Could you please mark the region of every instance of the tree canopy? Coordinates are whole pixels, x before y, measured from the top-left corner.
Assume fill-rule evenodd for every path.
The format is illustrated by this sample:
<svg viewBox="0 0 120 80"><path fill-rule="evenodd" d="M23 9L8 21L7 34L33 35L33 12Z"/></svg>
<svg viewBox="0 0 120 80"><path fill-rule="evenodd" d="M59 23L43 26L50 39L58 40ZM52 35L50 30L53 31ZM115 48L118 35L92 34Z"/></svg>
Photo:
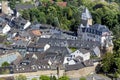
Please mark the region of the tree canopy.
<svg viewBox="0 0 120 80"><path fill-rule="evenodd" d="M7 62L3 62L2 65L2 67L8 67L10 64Z"/></svg>

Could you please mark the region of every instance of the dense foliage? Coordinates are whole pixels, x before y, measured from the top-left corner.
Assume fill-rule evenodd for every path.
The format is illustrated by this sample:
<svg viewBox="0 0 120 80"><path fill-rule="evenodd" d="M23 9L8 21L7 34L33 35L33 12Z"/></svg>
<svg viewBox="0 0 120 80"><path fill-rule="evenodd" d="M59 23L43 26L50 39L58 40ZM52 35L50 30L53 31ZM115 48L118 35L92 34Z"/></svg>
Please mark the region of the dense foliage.
<svg viewBox="0 0 120 80"><path fill-rule="evenodd" d="M15 80L27 80L26 76L22 75L18 75L20 76L16 76Z"/></svg>

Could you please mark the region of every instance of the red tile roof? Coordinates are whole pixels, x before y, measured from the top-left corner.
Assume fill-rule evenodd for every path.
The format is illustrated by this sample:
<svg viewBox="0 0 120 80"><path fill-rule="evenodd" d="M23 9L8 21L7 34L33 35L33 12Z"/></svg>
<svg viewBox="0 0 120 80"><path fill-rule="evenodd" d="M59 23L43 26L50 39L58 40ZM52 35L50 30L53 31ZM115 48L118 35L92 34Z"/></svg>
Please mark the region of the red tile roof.
<svg viewBox="0 0 120 80"><path fill-rule="evenodd" d="M67 2L56 2L57 4L58 5L62 7L66 7L67 6Z"/></svg>

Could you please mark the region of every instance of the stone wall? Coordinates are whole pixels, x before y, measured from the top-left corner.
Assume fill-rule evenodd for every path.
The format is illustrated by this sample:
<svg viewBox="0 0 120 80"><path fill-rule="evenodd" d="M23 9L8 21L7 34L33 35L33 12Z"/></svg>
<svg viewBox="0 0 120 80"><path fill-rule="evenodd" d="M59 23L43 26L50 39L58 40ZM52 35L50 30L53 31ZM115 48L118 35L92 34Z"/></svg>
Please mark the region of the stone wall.
<svg viewBox="0 0 120 80"><path fill-rule="evenodd" d="M69 71L65 72L65 75L69 76L71 78L78 78L84 76L86 76L95 71L95 68L97 64L95 66L82 68L83 69Z"/></svg>

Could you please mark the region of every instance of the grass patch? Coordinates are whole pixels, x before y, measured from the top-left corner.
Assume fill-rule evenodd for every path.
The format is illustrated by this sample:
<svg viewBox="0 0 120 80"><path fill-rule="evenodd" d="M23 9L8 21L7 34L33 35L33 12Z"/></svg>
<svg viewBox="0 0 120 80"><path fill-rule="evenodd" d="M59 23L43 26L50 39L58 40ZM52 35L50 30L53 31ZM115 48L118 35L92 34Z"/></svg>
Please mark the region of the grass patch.
<svg viewBox="0 0 120 80"><path fill-rule="evenodd" d="M68 48L73 52L75 52L77 49L78 48L72 47Z"/></svg>

